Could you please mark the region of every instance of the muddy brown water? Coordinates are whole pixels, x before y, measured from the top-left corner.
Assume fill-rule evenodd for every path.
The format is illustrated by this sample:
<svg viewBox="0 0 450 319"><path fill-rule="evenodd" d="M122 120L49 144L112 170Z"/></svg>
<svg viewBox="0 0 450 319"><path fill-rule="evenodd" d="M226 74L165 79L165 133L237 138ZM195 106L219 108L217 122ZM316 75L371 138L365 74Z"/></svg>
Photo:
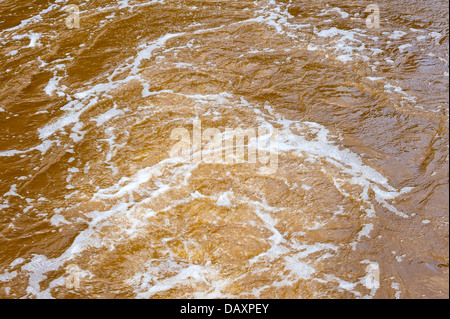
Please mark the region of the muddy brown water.
<svg viewBox="0 0 450 319"><path fill-rule="evenodd" d="M166 0L78 1L31 1L1 0L0 11L0 298L449 298L448 248L449 181L448 70L449 9L447 1L331 1L179 1ZM194 148L195 123L201 122L202 130L215 129L224 142L228 129L278 132L271 151L276 155L276 169L271 171L260 161L197 161L170 153L177 141L171 134L180 130L188 134L187 150ZM379 6L379 28L365 22L374 12L364 12L370 3ZM78 6L69 13L63 9L69 4ZM219 154L227 152L221 143Z"/></svg>

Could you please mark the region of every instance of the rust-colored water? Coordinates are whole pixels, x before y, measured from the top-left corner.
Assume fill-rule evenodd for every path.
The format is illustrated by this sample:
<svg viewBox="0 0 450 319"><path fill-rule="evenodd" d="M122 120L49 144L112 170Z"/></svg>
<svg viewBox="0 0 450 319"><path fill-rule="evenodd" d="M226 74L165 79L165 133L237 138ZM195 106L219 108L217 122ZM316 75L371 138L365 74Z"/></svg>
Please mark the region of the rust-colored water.
<svg viewBox="0 0 450 319"><path fill-rule="evenodd" d="M448 65L449 16L448 1L379 0L380 28L370 28L366 23L368 1L268 0L249 1L99 0L86 1L0 0L0 298L448 298L449 294L449 186ZM177 141L170 138L174 130L183 128L194 135L193 125L201 121L202 129L262 129L279 132L276 147L277 165L274 173L261 168L261 163L198 162L185 160L169 153ZM72 16L62 9L69 4L79 5L79 27L69 28ZM371 281L370 272L379 272L379 285ZM79 285L70 286L69 276L78 276Z"/></svg>

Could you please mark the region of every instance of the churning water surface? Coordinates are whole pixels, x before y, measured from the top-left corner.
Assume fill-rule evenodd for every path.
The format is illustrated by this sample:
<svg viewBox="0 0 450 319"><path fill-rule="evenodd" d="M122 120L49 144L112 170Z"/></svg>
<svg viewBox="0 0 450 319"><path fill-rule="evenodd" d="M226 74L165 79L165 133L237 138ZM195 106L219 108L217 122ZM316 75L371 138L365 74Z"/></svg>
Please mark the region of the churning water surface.
<svg viewBox="0 0 450 319"><path fill-rule="evenodd" d="M448 298L449 144L448 1L382 0L371 1L267 0L249 1L139 0L0 0L0 298ZM259 133L258 138L272 145L264 166L258 147L258 162L242 159L225 160L227 135L240 129ZM197 135L198 128L219 138L215 149L223 161L199 160L208 143ZM188 156L173 154L177 132L188 136L183 145ZM371 4L379 8L379 25L368 23L375 11L365 11ZM75 286L68 285L68 276L78 276ZM256 138L244 138L246 151Z"/></svg>

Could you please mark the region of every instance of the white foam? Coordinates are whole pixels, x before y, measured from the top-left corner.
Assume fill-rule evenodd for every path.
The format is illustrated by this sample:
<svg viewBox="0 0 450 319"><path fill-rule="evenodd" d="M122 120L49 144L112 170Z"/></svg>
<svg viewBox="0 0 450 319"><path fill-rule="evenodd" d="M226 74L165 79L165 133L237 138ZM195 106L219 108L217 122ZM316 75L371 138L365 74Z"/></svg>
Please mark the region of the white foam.
<svg viewBox="0 0 450 319"><path fill-rule="evenodd" d="M231 207L232 205L231 199L233 195L233 193L230 189L229 191L222 193L217 200L217 204L218 206L227 207Z"/></svg>
<svg viewBox="0 0 450 319"><path fill-rule="evenodd" d="M0 281L3 282L7 282L11 280L17 276L19 272L15 271L10 272L6 271L2 274L0 274Z"/></svg>
<svg viewBox="0 0 450 319"><path fill-rule="evenodd" d="M54 214L50 219L51 224L54 226L59 226L61 224L71 224L63 216L59 214Z"/></svg>
<svg viewBox="0 0 450 319"><path fill-rule="evenodd" d="M369 76L366 78L372 81L380 81L385 78L383 77L371 77Z"/></svg>
<svg viewBox="0 0 450 319"><path fill-rule="evenodd" d="M412 47L412 44L405 44L398 47L398 48L400 52L404 52L407 48Z"/></svg>
<svg viewBox="0 0 450 319"><path fill-rule="evenodd" d="M62 91L66 88L65 86L61 87L61 89L58 88L59 83L62 78L62 77L54 75L49 81L47 85L44 89L44 91L47 95L52 96L53 94L53 92L57 91L57 95L61 97L65 95L64 91L63 93Z"/></svg>
<svg viewBox="0 0 450 319"><path fill-rule="evenodd" d="M393 93L395 92L400 94L404 96L402 97L406 99L409 101L410 101L414 102L416 99L416 97L408 95L401 87L393 85L389 83L386 83L384 87L387 93Z"/></svg>
<svg viewBox="0 0 450 319"><path fill-rule="evenodd" d="M395 294L395 298L398 299L400 299L401 295L400 284L398 283L392 282L391 287L392 289L396 290Z"/></svg>
<svg viewBox="0 0 450 319"><path fill-rule="evenodd" d="M393 31L389 36L389 39L392 39L397 40L401 38L407 34L406 32L402 31L395 30L397 31Z"/></svg>
<svg viewBox="0 0 450 319"><path fill-rule="evenodd" d="M95 118L91 119L96 122L97 126L101 126L102 125L106 122L117 116L124 114L123 110L120 110L115 107L118 105L115 105L114 108L111 109Z"/></svg>
<svg viewBox="0 0 450 319"><path fill-rule="evenodd" d="M348 30L342 30L335 27L331 27L331 28L318 31L315 27L314 31L317 36L325 38L332 38L334 45L328 43L325 45L319 45L326 53L331 49L335 52L337 60L346 63L353 60L358 57L364 60L368 60L370 58L363 54L366 49L365 43L361 40L356 37L368 37L362 31L358 29ZM379 49L372 49L372 54L377 54L383 52ZM308 44L308 49L310 46Z"/></svg>
<svg viewBox="0 0 450 319"><path fill-rule="evenodd" d="M186 284L193 281L194 282L199 281L206 282L205 276L207 275L209 271L207 268L197 265L188 265L187 267L180 270L177 275L168 278L163 280L158 281L155 285L148 287L142 286L140 287L143 292L139 292L136 294L136 298L142 299L147 299L156 294L157 293L169 290L180 286L180 284Z"/></svg>
<svg viewBox="0 0 450 319"><path fill-rule="evenodd" d="M42 128L38 129L39 137L44 140L55 133L61 130L67 126L79 122L79 118L83 112L89 108L97 103L98 99L97 97L93 97L86 106L83 107L82 104L76 101L69 102L66 106L67 107L71 106L75 104L75 106L81 106L81 108L77 110L76 108L64 116L49 124L48 124Z"/></svg>
<svg viewBox="0 0 450 319"><path fill-rule="evenodd" d="M331 12L335 12L339 14L341 17L341 18L345 19L349 17L350 15L348 13L337 7L335 7L331 9L323 9L321 13L316 15L318 16L322 16L327 15ZM333 21L332 19L331 21Z"/></svg>
<svg viewBox="0 0 450 319"><path fill-rule="evenodd" d="M285 257L286 263L286 269L290 271L294 274L299 278L304 279L308 279L314 274L316 270L305 263L300 261L297 257L298 256L287 256L289 257Z"/></svg>

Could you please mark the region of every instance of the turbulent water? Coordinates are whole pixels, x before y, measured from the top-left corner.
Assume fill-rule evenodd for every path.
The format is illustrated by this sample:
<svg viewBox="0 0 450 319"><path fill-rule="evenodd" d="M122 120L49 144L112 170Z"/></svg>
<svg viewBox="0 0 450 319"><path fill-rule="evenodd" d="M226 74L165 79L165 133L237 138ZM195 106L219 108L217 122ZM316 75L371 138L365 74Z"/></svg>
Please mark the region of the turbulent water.
<svg viewBox="0 0 450 319"><path fill-rule="evenodd" d="M380 0L376 2L341 0L260 0L256 1L132 0L0 0L0 298L448 298L449 294L449 143L448 2L443 0ZM276 157L275 167L247 160L200 161L206 140L195 146L195 127L201 123L202 132L212 128L225 142L228 130L253 130L272 137L270 153ZM176 132L189 132L185 153L173 154ZM379 27L370 24L372 11L365 11L370 4L379 6ZM247 138L244 146L247 151L255 139ZM223 154L231 148L218 144ZM71 12L64 7L70 4L77 5Z"/></svg>

